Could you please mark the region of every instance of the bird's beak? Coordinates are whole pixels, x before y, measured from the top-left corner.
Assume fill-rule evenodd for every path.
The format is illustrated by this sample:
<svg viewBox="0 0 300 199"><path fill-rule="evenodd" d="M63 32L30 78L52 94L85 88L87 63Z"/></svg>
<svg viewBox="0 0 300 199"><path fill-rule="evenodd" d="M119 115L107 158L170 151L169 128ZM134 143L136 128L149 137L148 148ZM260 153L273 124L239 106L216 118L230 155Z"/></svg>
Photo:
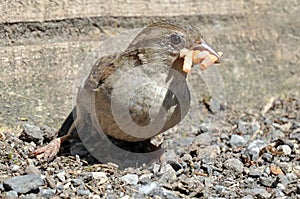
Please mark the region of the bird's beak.
<svg viewBox="0 0 300 199"><path fill-rule="evenodd" d="M219 59L214 63L220 63L220 56L208 43L204 40L202 39L193 46L192 50L207 51L211 54L217 57Z"/></svg>

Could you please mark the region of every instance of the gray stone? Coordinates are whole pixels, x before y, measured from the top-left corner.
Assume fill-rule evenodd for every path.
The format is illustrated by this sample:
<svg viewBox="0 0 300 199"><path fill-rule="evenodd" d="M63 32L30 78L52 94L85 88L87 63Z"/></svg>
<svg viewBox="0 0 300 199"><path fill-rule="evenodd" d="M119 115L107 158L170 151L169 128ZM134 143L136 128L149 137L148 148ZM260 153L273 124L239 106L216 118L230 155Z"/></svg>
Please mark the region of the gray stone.
<svg viewBox="0 0 300 199"><path fill-rule="evenodd" d="M255 168L251 167L248 175L251 177L260 177L262 175L262 171L257 168Z"/></svg>
<svg viewBox="0 0 300 199"><path fill-rule="evenodd" d="M20 168L20 166L15 164L12 164L10 167L12 171L17 172Z"/></svg>
<svg viewBox="0 0 300 199"><path fill-rule="evenodd" d="M18 198L18 193L16 191L12 190L5 193L5 198Z"/></svg>
<svg viewBox="0 0 300 199"><path fill-rule="evenodd" d="M255 182L255 179L250 177L249 177L244 180L246 184L251 184Z"/></svg>
<svg viewBox="0 0 300 199"><path fill-rule="evenodd" d="M34 193L30 193L30 194L23 195L19 198L22 199L41 199L41 197Z"/></svg>
<svg viewBox="0 0 300 199"><path fill-rule="evenodd" d="M99 184L103 184L108 181L108 178L105 172L92 172L92 176L95 180L96 178Z"/></svg>
<svg viewBox="0 0 300 199"><path fill-rule="evenodd" d="M138 175L134 174L127 174L121 177L121 179L127 183L132 185L136 185L137 184L139 179Z"/></svg>
<svg viewBox="0 0 300 199"><path fill-rule="evenodd" d="M147 195L154 190L159 188L159 185L155 182L151 182L153 183L142 186L139 187L139 192L143 194Z"/></svg>
<svg viewBox="0 0 300 199"><path fill-rule="evenodd" d="M152 173L148 173L146 174L142 174L139 178L139 182L142 184L150 184L152 182L151 177L154 175Z"/></svg>
<svg viewBox="0 0 300 199"><path fill-rule="evenodd" d="M286 155L291 155L292 151L290 147L287 145L281 145L277 147L278 152L279 151L281 151Z"/></svg>
<svg viewBox="0 0 300 199"><path fill-rule="evenodd" d="M32 141L36 143L36 144L40 144L42 143L44 138L43 137L43 133L40 128L40 127L30 124L26 124L23 126L23 130L20 136L20 139L27 142L31 142Z"/></svg>
<svg viewBox="0 0 300 199"><path fill-rule="evenodd" d="M160 165L155 163L153 165L153 169L152 169L154 174L158 174L160 169Z"/></svg>
<svg viewBox="0 0 300 199"><path fill-rule="evenodd" d="M247 195L241 198L242 199L253 199L253 196L251 195Z"/></svg>
<svg viewBox="0 0 300 199"><path fill-rule="evenodd" d="M156 196L156 198L160 198L175 199L181 199L173 193L173 192L161 187L157 187L157 188L150 189L152 190L147 194L145 195L152 196Z"/></svg>
<svg viewBox="0 0 300 199"><path fill-rule="evenodd" d="M75 186L79 186L84 185L84 184L83 180L78 178L79 179L72 179L73 184L72 182L72 184Z"/></svg>
<svg viewBox="0 0 300 199"><path fill-rule="evenodd" d="M163 166L161 170L162 174L161 178L159 179L163 182L171 182L176 181L177 178L176 173L176 172L170 164L167 164Z"/></svg>
<svg viewBox="0 0 300 199"><path fill-rule="evenodd" d="M264 153L262 156L263 160L267 161L268 162L272 162L273 156L272 154L268 153Z"/></svg>
<svg viewBox="0 0 300 199"><path fill-rule="evenodd" d="M65 171L62 171L56 174L56 175L60 181L64 182L66 179L65 175Z"/></svg>
<svg viewBox="0 0 300 199"><path fill-rule="evenodd" d="M271 177L260 177L260 183L265 186L270 187L272 186L275 181L275 179Z"/></svg>
<svg viewBox="0 0 300 199"><path fill-rule="evenodd" d="M217 192L217 193L221 193L225 192L226 188L226 187L219 185L215 185L214 188Z"/></svg>
<svg viewBox="0 0 300 199"><path fill-rule="evenodd" d="M90 190L85 190L80 189L76 191L78 192L77 193L78 195L87 196L91 194Z"/></svg>
<svg viewBox="0 0 300 199"><path fill-rule="evenodd" d="M55 195L56 191L55 189L45 188L47 189L43 188L40 187L39 190L40 188L39 195L46 198L50 198Z"/></svg>
<svg viewBox="0 0 300 199"><path fill-rule="evenodd" d="M284 174L280 174L278 175L279 181L280 182L284 185L286 185L284 186L288 185L292 183L295 183L296 182L298 178L297 177L294 173L289 173L285 175Z"/></svg>
<svg viewBox="0 0 300 199"><path fill-rule="evenodd" d="M211 144L212 140L211 136L210 134L212 133L201 133L200 135L196 136L193 142L193 144L197 145L198 146L206 146Z"/></svg>
<svg viewBox="0 0 300 199"><path fill-rule="evenodd" d="M192 156L189 154L185 153L181 158L183 161L190 162L192 161Z"/></svg>
<svg viewBox="0 0 300 199"><path fill-rule="evenodd" d="M231 137L229 142L231 146L235 147L242 146L246 144L246 141L243 136L237 135L238 134L233 134Z"/></svg>
<svg viewBox="0 0 300 199"><path fill-rule="evenodd" d="M298 140L300 143L300 128L298 129L297 129L290 134L290 138L292 138Z"/></svg>
<svg viewBox="0 0 300 199"><path fill-rule="evenodd" d="M228 170L232 170L238 173L242 173L243 171L244 166L242 162L239 160L235 158L231 158L227 160L224 163L225 168L230 169Z"/></svg>
<svg viewBox="0 0 300 199"><path fill-rule="evenodd" d="M209 174L207 175L212 175L213 169L209 164L203 164L202 163L201 168L207 172Z"/></svg>
<svg viewBox="0 0 300 199"><path fill-rule="evenodd" d="M204 183L206 187L213 187L213 182L215 181L211 178L213 177L207 177L204 179Z"/></svg>
<svg viewBox="0 0 300 199"><path fill-rule="evenodd" d="M57 134L57 130L48 126L44 126L40 127L40 128L43 133L43 136L44 140L52 140Z"/></svg>
<svg viewBox="0 0 300 199"><path fill-rule="evenodd" d="M254 196L258 196L260 198L266 198L266 199L271 197L271 193L267 192L266 189L262 188L255 188L251 190L251 191Z"/></svg>
<svg viewBox="0 0 300 199"><path fill-rule="evenodd" d="M239 120L238 125L238 130L242 132L244 133L242 134L248 134L252 135L255 132L260 129L260 126L258 122L246 122Z"/></svg>
<svg viewBox="0 0 300 199"><path fill-rule="evenodd" d="M3 183L0 183L0 191L4 191L5 190L3 186Z"/></svg>
<svg viewBox="0 0 300 199"><path fill-rule="evenodd" d="M220 152L220 147L217 145L210 145L212 146L207 146L203 148L199 148L198 153L198 154L197 158L204 161L207 160L216 159L214 158L218 157L221 151Z"/></svg>
<svg viewBox="0 0 300 199"><path fill-rule="evenodd" d="M276 189L275 190L275 194L276 198L282 198L282 199L286 197L284 197L285 195L282 190Z"/></svg>
<svg viewBox="0 0 300 199"><path fill-rule="evenodd" d="M194 139L194 137L183 136L181 137L177 138L179 139L174 140L174 144L178 146L182 146L183 147L191 145Z"/></svg>
<svg viewBox="0 0 300 199"><path fill-rule="evenodd" d="M94 199L100 199L102 198L98 195L92 195L90 196L89 197L89 198Z"/></svg>
<svg viewBox="0 0 300 199"><path fill-rule="evenodd" d="M164 188L161 188L162 195L161 196L162 198L173 199L182 199L176 195L171 191ZM152 194L155 195L155 192Z"/></svg>
<svg viewBox="0 0 300 199"><path fill-rule="evenodd" d="M287 173L286 176L288 180L289 184L292 183L296 183L298 178L296 174L292 173Z"/></svg>
<svg viewBox="0 0 300 199"><path fill-rule="evenodd" d="M166 163L171 165L175 171L179 171L178 170L183 168L182 164L179 162L180 160L177 156L174 150L168 150L165 154L164 152Z"/></svg>
<svg viewBox="0 0 300 199"><path fill-rule="evenodd" d="M276 189L284 190L286 187L281 183L277 183L276 187L278 188Z"/></svg>
<svg viewBox="0 0 300 199"><path fill-rule="evenodd" d="M35 190L39 188L39 186L43 185L44 183L40 175L30 174L22 176L16 176L5 180L3 184L6 190L13 190L19 193L26 193L30 191Z"/></svg>
<svg viewBox="0 0 300 199"><path fill-rule="evenodd" d="M259 155L260 150L267 146L266 142L262 140L260 140L258 139L253 141L248 145L246 153L247 152L250 156L251 158L252 156L252 160L257 160L257 159Z"/></svg>
<svg viewBox="0 0 300 199"><path fill-rule="evenodd" d="M282 131L278 130L275 130L273 126L270 126L271 130L270 129L270 133L267 134L268 141L269 139L271 142L283 137L285 137L285 135Z"/></svg>

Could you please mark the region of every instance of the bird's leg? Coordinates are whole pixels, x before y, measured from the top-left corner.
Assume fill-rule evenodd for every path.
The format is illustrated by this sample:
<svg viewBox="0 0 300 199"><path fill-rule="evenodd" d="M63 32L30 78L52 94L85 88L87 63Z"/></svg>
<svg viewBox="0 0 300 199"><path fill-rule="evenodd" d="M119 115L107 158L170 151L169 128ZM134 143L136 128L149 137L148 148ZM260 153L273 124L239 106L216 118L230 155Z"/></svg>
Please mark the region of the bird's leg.
<svg viewBox="0 0 300 199"><path fill-rule="evenodd" d="M66 132L68 133L60 136L61 137L56 138L50 142L50 143L34 151L33 154L34 155L39 159L43 158L45 160L49 161L53 159L58 153L60 149L61 144L67 140L74 138L77 136L75 121L72 120L72 124L71 122L68 131Z"/></svg>
<svg viewBox="0 0 300 199"><path fill-rule="evenodd" d="M53 140L48 144L34 151L33 154L39 159L43 158L45 160L49 161L53 159L58 153L60 149L61 143L62 143L67 140L71 138L72 136L69 134L63 136L62 137L56 138Z"/></svg>

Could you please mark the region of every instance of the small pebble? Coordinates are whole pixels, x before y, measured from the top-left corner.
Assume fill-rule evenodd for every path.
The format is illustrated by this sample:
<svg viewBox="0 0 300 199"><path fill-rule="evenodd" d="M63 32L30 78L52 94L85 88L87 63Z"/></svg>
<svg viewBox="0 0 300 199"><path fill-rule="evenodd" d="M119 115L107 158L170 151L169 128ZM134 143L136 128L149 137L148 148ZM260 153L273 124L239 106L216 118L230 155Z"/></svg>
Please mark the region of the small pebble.
<svg viewBox="0 0 300 199"><path fill-rule="evenodd" d="M65 171L60 171L62 172L57 173L57 175L56 175L60 181L64 182L66 180Z"/></svg>
<svg viewBox="0 0 300 199"><path fill-rule="evenodd" d="M5 190L3 186L3 183L0 183L0 191L4 191Z"/></svg>
<svg viewBox="0 0 300 199"><path fill-rule="evenodd" d="M4 192L5 198L18 198L18 192L17 192L13 190L9 191L5 193Z"/></svg>
<svg viewBox="0 0 300 199"><path fill-rule="evenodd" d="M238 134L233 134L230 139L229 142L231 146L236 147L242 146L246 144L246 141L243 136L237 135Z"/></svg>
<svg viewBox="0 0 300 199"><path fill-rule="evenodd" d="M279 151L281 151L286 155L291 155L292 151L290 147L287 145L281 145L277 147L278 152Z"/></svg>
<svg viewBox="0 0 300 199"><path fill-rule="evenodd" d="M248 175L252 177L258 177L262 175L262 171L257 168L255 168L251 167Z"/></svg>
<svg viewBox="0 0 300 199"><path fill-rule="evenodd" d="M45 189L40 187L39 189L40 189L39 193L41 196L46 198L50 198L55 195L56 191L55 189L51 189L49 188Z"/></svg>
<svg viewBox="0 0 300 199"><path fill-rule="evenodd" d="M248 195L241 198L242 199L254 199L252 195Z"/></svg>
<svg viewBox="0 0 300 199"><path fill-rule="evenodd" d="M138 183L139 179L138 175L134 174L127 174L121 177L121 179L127 183L132 185L136 185Z"/></svg>
<svg viewBox="0 0 300 199"><path fill-rule="evenodd" d="M98 195L97 195L88 196L92 199L100 199L102 198Z"/></svg>
<svg viewBox="0 0 300 199"><path fill-rule="evenodd" d="M139 181L143 184L149 184L151 181L151 177L153 177L153 174L151 173L147 173L149 174L143 174L139 177Z"/></svg>
<svg viewBox="0 0 300 199"><path fill-rule="evenodd" d="M271 193L270 193L263 188L255 188L251 190L254 196L257 196L261 198L265 198L266 199L271 197Z"/></svg>
<svg viewBox="0 0 300 199"><path fill-rule="evenodd" d="M177 156L174 150L169 150L171 151L168 151L164 154L165 156L166 163L171 165L175 171L179 171L178 170L183 168L182 164L179 162L180 160Z"/></svg>
<svg viewBox="0 0 300 199"><path fill-rule="evenodd" d="M154 174L158 174L160 169L160 165L155 163L154 165L153 163L153 172Z"/></svg>
<svg viewBox="0 0 300 199"><path fill-rule="evenodd" d="M77 190L77 193L80 197L80 195L83 196L87 196L91 194L90 190L83 190L79 189L81 190Z"/></svg>
<svg viewBox="0 0 300 199"><path fill-rule="evenodd" d="M225 168L230 169L228 170L232 170L238 173L242 173L243 171L244 166L242 162L239 160L235 158L231 158L227 160L224 163Z"/></svg>
<svg viewBox="0 0 300 199"><path fill-rule="evenodd" d="M196 136L193 142L193 144L200 146L205 146L210 145L212 141L211 134L212 133L201 133L200 135Z"/></svg>
<svg viewBox="0 0 300 199"><path fill-rule="evenodd" d="M20 139L24 141L29 142L33 141L38 144L40 144L42 143L44 138L43 137L43 133L40 128L40 127L30 124L28 124L28 123L24 125L23 128L24 129L20 136Z"/></svg>
<svg viewBox="0 0 300 199"><path fill-rule="evenodd" d="M275 179L271 177L260 177L260 183L265 186L267 187L271 187L275 181L277 179Z"/></svg>
<svg viewBox="0 0 300 199"><path fill-rule="evenodd" d="M14 171L18 171L20 168L20 166L18 165L13 164L12 166L11 164L11 170Z"/></svg>
<svg viewBox="0 0 300 199"><path fill-rule="evenodd" d="M108 181L108 178L105 172L92 172L92 177L100 182L97 183L102 184L103 184Z"/></svg>
<svg viewBox="0 0 300 199"><path fill-rule="evenodd" d="M214 159L218 157L221 152L220 147L217 145L213 145L209 146L205 146L204 148L199 148L198 154L197 158L203 161L211 161L209 160Z"/></svg>
<svg viewBox="0 0 300 199"><path fill-rule="evenodd" d="M176 172L171 165L167 164L163 166L161 170L162 174L161 179L160 177L160 181L164 183L176 181L177 178L176 173Z"/></svg>
<svg viewBox="0 0 300 199"><path fill-rule="evenodd" d="M38 189L40 186L44 184L44 183L40 175L31 174L27 174L29 175L17 176L13 177L5 180L3 184L6 190L12 190L17 192L18 193L26 193L30 191Z"/></svg>
<svg viewBox="0 0 300 199"><path fill-rule="evenodd" d="M273 155L269 153L263 153L262 156L263 160L265 160L267 162L271 163L273 159Z"/></svg>
<svg viewBox="0 0 300 199"><path fill-rule="evenodd" d="M144 185L139 187L139 192L143 194L147 195L153 190L158 188L159 186L156 182L152 182L151 184Z"/></svg>
<svg viewBox="0 0 300 199"><path fill-rule="evenodd" d="M266 142L262 140L257 139L257 140L252 141L248 146L247 148L247 152L250 156L252 159L253 160L257 160L259 156L260 150L267 146Z"/></svg>

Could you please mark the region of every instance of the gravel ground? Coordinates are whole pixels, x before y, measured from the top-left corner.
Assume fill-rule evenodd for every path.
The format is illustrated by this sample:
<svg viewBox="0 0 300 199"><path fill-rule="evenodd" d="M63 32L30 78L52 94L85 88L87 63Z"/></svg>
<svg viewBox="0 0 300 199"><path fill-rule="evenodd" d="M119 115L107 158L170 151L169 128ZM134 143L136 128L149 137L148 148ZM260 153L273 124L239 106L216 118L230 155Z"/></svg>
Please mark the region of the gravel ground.
<svg viewBox="0 0 300 199"><path fill-rule="evenodd" d="M121 198L205 198L300 198L300 98L292 96L284 99L270 99L269 103L247 113L242 108L230 107L226 109L226 119L221 120L209 111L209 104L207 104L206 119L198 125L188 128L179 126L154 139L154 143L160 143L165 152L163 163L154 163L134 168L121 169L113 163L102 164L92 160L88 154L74 155L80 147L80 143L74 144L70 147L70 153L62 151L53 161L46 163L29 155L33 150L52 139L55 135L55 130L48 127L39 127L25 122L23 130L19 135L11 134L2 129L0 133L0 192L3 197L12 198ZM189 133L185 133L188 129Z"/></svg>

